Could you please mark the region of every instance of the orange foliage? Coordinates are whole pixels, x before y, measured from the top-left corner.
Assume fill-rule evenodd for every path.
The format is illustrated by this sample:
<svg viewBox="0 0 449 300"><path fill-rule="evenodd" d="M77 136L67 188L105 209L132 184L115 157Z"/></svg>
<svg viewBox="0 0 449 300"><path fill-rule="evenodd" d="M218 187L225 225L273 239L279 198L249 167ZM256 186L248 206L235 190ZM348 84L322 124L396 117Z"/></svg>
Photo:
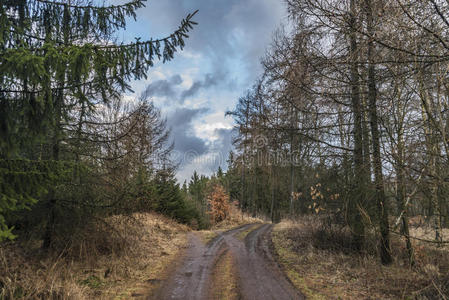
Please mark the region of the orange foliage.
<svg viewBox="0 0 449 300"><path fill-rule="evenodd" d="M220 185L216 184L212 189L211 193L207 197L210 209L209 213L211 217L212 223L216 223L220 222L224 220L229 216L230 212L230 208L229 197L226 192L224 188Z"/></svg>

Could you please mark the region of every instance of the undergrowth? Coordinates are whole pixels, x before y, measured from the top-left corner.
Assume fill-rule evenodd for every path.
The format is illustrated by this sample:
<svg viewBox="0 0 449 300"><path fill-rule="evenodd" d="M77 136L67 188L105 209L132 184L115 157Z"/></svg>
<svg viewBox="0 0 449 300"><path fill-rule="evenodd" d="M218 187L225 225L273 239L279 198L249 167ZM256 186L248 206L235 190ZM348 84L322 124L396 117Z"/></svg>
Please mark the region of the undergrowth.
<svg viewBox="0 0 449 300"><path fill-rule="evenodd" d="M104 219L98 219L85 229L74 234L64 248L45 252L40 249L42 241L36 240L19 240L0 245L0 299L97 299L128 298L132 295L145 295L155 288L165 267L186 244L185 233L189 228L157 214L135 214L131 216L115 216Z"/></svg>
<svg viewBox="0 0 449 300"><path fill-rule="evenodd" d="M310 299L449 299L449 247L439 247L417 241L413 241L416 255L416 264L412 268L409 264L403 239L398 236L392 236L391 246L394 259L393 265L384 266L379 263L375 231L367 232L366 245L361 253L354 250L351 246L351 235L349 229L343 226L330 226L317 217L302 217L296 221L284 221L276 225L272 233L272 237L276 253L281 264L291 281Z"/></svg>

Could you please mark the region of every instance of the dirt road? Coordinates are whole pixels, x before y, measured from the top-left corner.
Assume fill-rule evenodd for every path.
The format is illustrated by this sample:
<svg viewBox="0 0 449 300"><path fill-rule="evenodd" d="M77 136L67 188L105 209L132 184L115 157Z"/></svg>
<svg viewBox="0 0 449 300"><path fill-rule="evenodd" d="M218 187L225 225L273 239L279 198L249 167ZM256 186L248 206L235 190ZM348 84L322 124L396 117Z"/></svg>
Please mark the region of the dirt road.
<svg viewBox="0 0 449 300"><path fill-rule="evenodd" d="M281 300L286 299L304 299L301 293L297 291L282 273L271 255L269 238L272 225L268 224L259 225L249 224L222 233L205 245L204 245L196 233L189 234L189 246L183 262L174 272L170 279L163 283L159 291L149 299L179 299L190 300L213 299L214 277L214 269L221 254L229 252L235 263L237 287L238 299L256 300L273 299ZM255 227L243 238L241 233Z"/></svg>

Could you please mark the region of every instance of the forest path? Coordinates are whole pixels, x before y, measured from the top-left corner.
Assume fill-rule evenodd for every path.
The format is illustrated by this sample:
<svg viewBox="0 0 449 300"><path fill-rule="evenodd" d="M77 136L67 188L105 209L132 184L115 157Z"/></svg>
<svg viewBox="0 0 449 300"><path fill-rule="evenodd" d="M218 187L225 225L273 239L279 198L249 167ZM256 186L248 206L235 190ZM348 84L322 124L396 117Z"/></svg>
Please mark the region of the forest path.
<svg viewBox="0 0 449 300"><path fill-rule="evenodd" d="M190 300L213 299L241 299L254 300L275 299L279 300L288 299L304 299L303 295L295 289L282 272L273 258L271 254L270 246L271 242L270 236L272 224L247 224L222 233L204 245L196 233L189 233L189 246L183 262L173 273L169 280L164 283L156 294L149 299L179 299ZM233 268L218 269L224 256L230 254ZM219 293L215 289L220 287L226 289L231 285L235 285L232 295ZM233 272L231 282L224 281L220 276L218 280L216 274L222 276L225 270Z"/></svg>

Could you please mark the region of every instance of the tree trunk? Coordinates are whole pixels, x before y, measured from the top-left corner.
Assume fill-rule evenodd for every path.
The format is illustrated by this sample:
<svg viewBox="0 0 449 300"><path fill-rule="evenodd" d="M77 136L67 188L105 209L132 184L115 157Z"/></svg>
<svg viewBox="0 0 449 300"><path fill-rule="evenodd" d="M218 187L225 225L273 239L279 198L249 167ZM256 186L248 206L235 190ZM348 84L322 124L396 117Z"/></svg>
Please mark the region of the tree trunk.
<svg viewBox="0 0 449 300"><path fill-rule="evenodd" d="M294 155L294 140L295 142L294 135L294 130L296 123L296 114L293 105L291 105L291 119L292 117L290 124L291 128L290 129L290 190L289 188L290 195L290 199L289 212L290 218L293 218L293 212L294 208L293 204L294 200L294 161L293 163Z"/></svg>
<svg viewBox="0 0 449 300"><path fill-rule="evenodd" d="M406 202L406 189L405 180L404 157L404 146L402 125L398 125L398 129L397 136L398 140L396 163L397 185L397 196L398 202L402 215L402 232L405 238L406 242L406 247L410 265L413 266L415 262L414 261L414 250L411 242L409 229L408 216L408 210ZM397 109L401 112L401 107Z"/></svg>
<svg viewBox="0 0 449 300"><path fill-rule="evenodd" d="M435 241L440 242L442 241L441 230L441 215L440 206L438 198L438 183L437 160L440 151L438 145L438 139L434 131L438 130L434 128L437 127L436 120L433 118L431 106L430 93L426 91L426 87L423 78L419 78L420 82L422 105L422 114L425 136L426 153L428 157L428 172L430 179L430 190L429 213L429 217L433 217L433 223L435 230Z"/></svg>
<svg viewBox="0 0 449 300"><path fill-rule="evenodd" d="M374 35L372 4L371 0L366 0L367 28L369 37L368 46L368 97L370 118L372 143L373 149L373 163L375 179L376 197L379 213L380 239L380 256L382 264L390 264L392 260L390 248L388 209L384 190L384 186L382 170L382 164L380 150L380 137L378 125L377 106L377 94L375 74L374 53L374 44L371 37Z"/></svg>
<svg viewBox="0 0 449 300"><path fill-rule="evenodd" d="M271 200L270 215L272 223L274 223L275 222L274 217L274 212L275 194L275 167L273 164L271 167Z"/></svg>
<svg viewBox="0 0 449 300"><path fill-rule="evenodd" d="M354 192L349 204L349 213L353 218L351 221L351 225L353 232L353 244L354 248L360 251L364 243L365 235L365 230L361 214L360 209L365 197L365 189L363 163L363 143L362 120L362 116L360 96L360 89L358 65L358 55L357 34L355 8L355 0L351 0L350 5L351 12L350 27L351 32L350 39L350 56L351 62L350 66L351 76L351 98L354 121L354 181L355 185Z"/></svg>

